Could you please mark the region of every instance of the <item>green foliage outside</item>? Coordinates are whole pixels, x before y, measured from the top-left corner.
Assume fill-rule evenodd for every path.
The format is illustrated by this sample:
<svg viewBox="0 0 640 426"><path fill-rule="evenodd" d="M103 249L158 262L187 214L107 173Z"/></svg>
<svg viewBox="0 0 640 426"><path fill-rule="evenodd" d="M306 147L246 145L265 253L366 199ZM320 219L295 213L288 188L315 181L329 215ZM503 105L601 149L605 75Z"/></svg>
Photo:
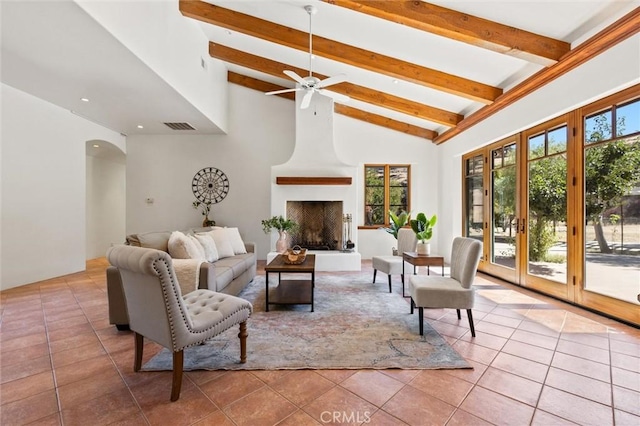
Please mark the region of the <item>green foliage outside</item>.
<svg viewBox="0 0 640 426"><path fill-rule="evenodd" d="M385 185L384 178L384 166L378 167L365 167L365 225L384 225L387 212L384 202L385 198L384 189ZM389 209L398 215L407 210L408 188L406 178L399 178L392 175L389 178L390 189L389 198Z"/></svg>

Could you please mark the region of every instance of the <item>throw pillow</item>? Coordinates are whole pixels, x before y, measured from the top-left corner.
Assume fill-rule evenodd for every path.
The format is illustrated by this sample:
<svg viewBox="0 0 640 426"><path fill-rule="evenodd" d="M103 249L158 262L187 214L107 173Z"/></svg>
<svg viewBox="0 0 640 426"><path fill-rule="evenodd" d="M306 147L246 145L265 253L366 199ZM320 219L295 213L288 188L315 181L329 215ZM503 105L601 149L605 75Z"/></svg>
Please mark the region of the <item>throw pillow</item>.
<svg viewBox="0 0 640 426"><path fill-rule="evenodd" d="M233 248L229 240L226 229L215 229L207 233L213 237L218 253L220 259L228 257L231 257L235 255Z"/></svg>
<svg viewBox="0 0 640 426"><path fill-rule="evenodd" d="M232 247L235 254L245 254L247 253L245 245L243 241L239 232L238 228L234 227L228 227L230 228L225 228L227 235Z"/></svg>
<svg viewBox="0 0 640 426"><path fill-rule="evenodd" d="M216 262L219 258L218 252L213 237L207 233L199 233L194 236L199 241L203 248L205 252L205 259L209 262Z"/></svg>
<svg viewBox="0 0 640 426"><path fill-rule="evenodd" d="M191 234L187 234L187 237L191 240L192 240L199 253L199 255L198 259L206 259L205 251L202 245L198 239L193 235Z"/></svg>
<svg viewBox="0 0 640 426"><path fill-rule="evenodd" d="M204 260L204 256L199 248L195 245L194 241L178 230L171 233L168 244L168 251L172 258L181 259L200 259Z"/></svg>

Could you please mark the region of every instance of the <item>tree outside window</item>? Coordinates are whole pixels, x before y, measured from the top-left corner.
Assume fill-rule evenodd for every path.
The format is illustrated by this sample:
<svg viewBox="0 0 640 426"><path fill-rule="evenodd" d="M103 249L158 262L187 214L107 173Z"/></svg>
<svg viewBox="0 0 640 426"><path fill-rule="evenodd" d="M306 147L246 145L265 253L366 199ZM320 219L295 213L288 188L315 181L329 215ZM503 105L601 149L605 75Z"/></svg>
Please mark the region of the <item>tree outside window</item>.
<svg viewBox="0 0 640 426"><path fill-rule="evenodd" d="M364 210L365 214L364 221L365 226L388 226L390 221L388 213L390 210L397 214L410 211L410 165L386 165L365 165L365 206Z"/></svg>

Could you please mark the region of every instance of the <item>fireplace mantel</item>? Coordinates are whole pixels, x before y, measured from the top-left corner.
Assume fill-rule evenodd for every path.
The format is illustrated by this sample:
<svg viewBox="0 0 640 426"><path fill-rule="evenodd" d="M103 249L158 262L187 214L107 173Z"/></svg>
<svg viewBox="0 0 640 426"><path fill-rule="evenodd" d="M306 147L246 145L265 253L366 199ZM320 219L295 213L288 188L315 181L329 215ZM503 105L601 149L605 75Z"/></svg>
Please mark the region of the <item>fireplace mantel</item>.
<svg viewBox="0 0 640 426"><path fill-rule="evenodd" d="M301 177L295 176L291 177L279 176L276 179L276 184L281 185L352 185L352 177Z"/></svg>

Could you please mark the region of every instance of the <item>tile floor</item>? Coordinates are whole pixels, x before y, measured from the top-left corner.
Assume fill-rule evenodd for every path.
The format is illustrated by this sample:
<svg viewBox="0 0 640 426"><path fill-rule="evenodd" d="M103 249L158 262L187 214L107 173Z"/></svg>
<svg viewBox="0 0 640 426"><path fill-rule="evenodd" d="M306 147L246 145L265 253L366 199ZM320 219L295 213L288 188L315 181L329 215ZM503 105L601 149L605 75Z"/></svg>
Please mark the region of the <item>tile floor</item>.
<svg viewBox="0 0 640 426"><path fill-rule="evenodd" d="M426 320L475 367L471 370L329 370L213 372L203 371L185 373L181 397L176 403L169 402L171 372L133 373L133 339L130 332L120 332L108 323L104 258L88 262L87 271L1 292L0 367L1 424L78 425L294 425L353 424L388 425L482 425L491 424L524 425L588 424L599 425L640 425L640 330L482 275L475 281L480 291L474 313L478 337L471 339L465 315L459 322L453 310L426 310ZM160 348L150 342L145 349L145 362ZM371 271L371 263L364 261L362 271ZM399 282L395 281L394 290L400 298ZM386 285L386 280L378 277L379 285ZM262 261L258 273L264 273Z"/></svg>

